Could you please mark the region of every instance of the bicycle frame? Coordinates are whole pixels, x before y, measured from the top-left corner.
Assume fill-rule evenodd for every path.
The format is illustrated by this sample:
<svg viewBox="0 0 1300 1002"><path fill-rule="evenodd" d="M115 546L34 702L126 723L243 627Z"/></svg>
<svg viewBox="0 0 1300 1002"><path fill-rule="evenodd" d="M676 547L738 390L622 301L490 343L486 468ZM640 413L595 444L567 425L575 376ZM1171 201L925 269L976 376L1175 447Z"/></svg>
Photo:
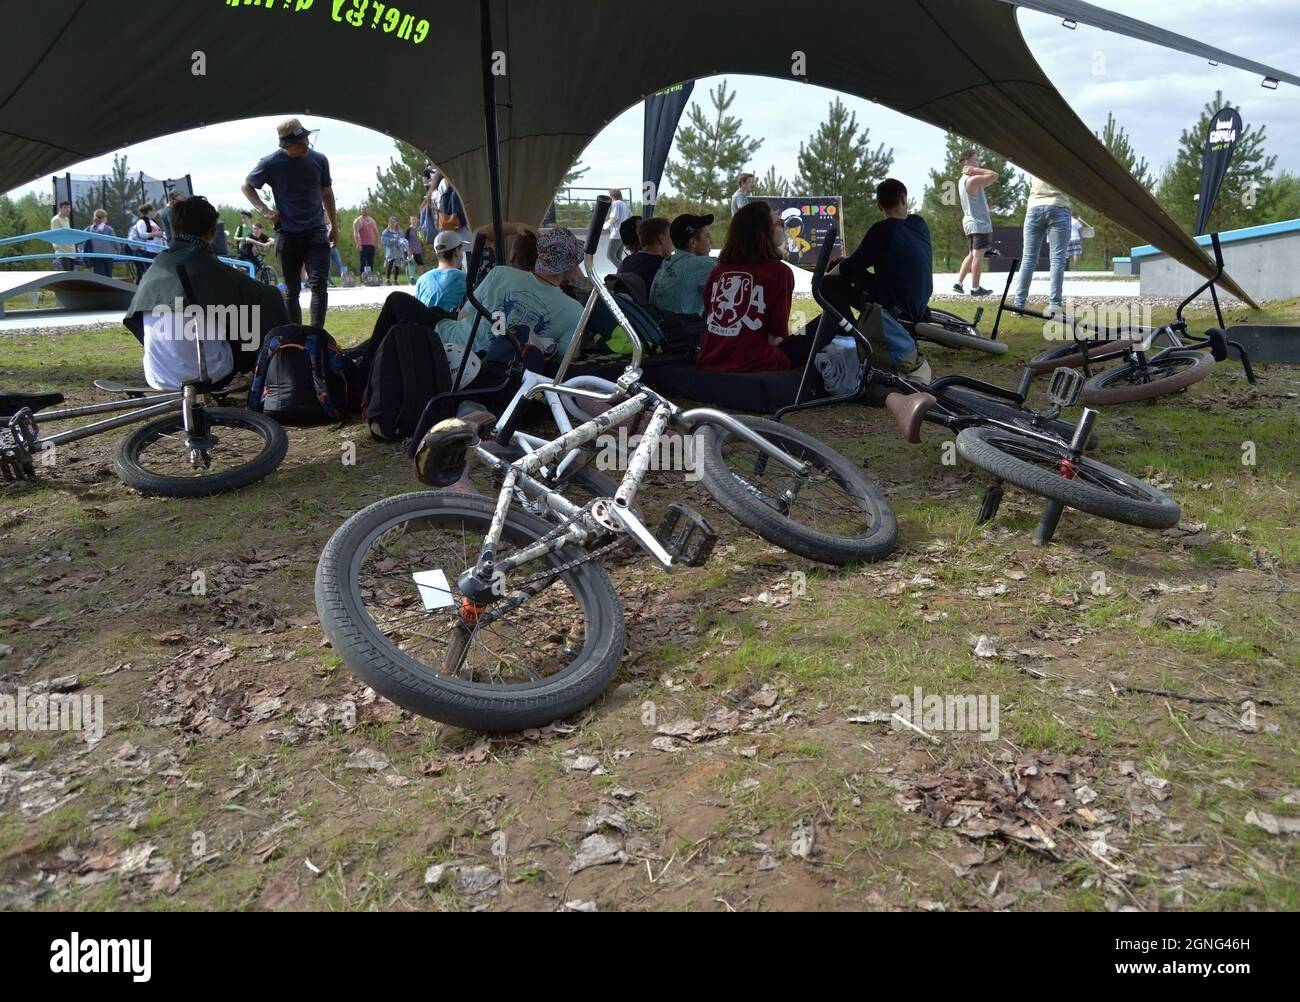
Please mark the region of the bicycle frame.
<svg viewBox="0 0 1300 1002"><path fill-rule="evenodd" d="M509 444L515 433L513 424L524 401L544 394L555 400L553 407L562 411L560 397L567 395L611 403L610 409L507 463L479 445L474 450L475 457L497 471L503 478L494 515L475 566L461 574L458 583L468 602L485 604L491 598L499 599L506 574L571 544L581 544L610 533L626 533L666 569L678 563L635 512L632 506L665 432L670 425L690 432L707 423L721 426L804 478L812 472L809 464L786 453L730 415L708 407L685 411L641 383L642 342L634 327L595 272L594 254L609 201L602 195L588 240L584 268L593 290L554 378L536 377L520 390L498 427L497 441ZM614 496L580 508L535 478L541 470L649 409L651 417ZM632 360L610 393L562 383L598 299L602 299L633 342ZM494 558L517 489L571 522L567 530L498 561ZM792 502L797 496L797 485L786 497Z"/></svg>

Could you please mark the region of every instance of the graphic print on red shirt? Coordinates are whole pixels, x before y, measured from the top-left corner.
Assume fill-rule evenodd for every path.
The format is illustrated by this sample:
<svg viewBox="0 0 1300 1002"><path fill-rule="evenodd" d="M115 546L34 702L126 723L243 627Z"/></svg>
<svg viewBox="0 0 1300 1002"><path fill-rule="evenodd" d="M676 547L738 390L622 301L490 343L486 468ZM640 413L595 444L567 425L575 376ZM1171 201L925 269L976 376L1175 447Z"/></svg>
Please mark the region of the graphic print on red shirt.
<svg viewBox="0 0 1300 1002"><path fill-rule="evenodd" d="M698 368L722 372L777 371L790 368L789 357L778 347L769 343L769 336L787 336L794 277L781 261L765 261L741 265L717 265L706 285L706 329L697 360Z"/></svg>

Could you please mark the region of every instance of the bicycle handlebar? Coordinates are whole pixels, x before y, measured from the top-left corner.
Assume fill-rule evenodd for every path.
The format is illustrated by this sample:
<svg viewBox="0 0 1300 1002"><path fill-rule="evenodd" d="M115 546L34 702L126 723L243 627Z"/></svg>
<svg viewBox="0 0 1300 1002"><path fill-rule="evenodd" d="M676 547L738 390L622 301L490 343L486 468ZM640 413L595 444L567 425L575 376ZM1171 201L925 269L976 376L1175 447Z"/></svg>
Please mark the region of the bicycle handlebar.
<svg viewBox="0 0 1300 1002"><path fill-rule="evenodd" d="M487 238L486 234L480 232L475 234L467 269L467 274L471 288L477 284L477 280L481 267L484 255Z"/></svg>
<svg viewBox="0 0 1300 1002"><path fill-rule="evenodd" d="M588 234L584 253L588 256L594 255L598 248L601 233L605 225L612 203L611 197L602 194L596 198L595 210Z"/></svg>
<svg viewBox="0 0 1300 1002"><path fill-rule="evenodd" d="M865 343L865 339L860 337L857 328L823 297L821 288L838 236L838 227L832 222L826 230L812 279L812 288L814 300L823 309L823 314L832 318L844 333L856 336ZM871 358L868 354L868 365ZM870 345L866 344L869 352Z"/></svg>

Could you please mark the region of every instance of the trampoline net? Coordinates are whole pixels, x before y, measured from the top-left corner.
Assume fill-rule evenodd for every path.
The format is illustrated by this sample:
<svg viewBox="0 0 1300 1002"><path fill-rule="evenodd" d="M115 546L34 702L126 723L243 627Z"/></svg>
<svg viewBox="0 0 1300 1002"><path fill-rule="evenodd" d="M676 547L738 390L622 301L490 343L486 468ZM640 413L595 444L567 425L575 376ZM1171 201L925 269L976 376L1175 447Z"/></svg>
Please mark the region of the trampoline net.
<svg viewBox="0 0 1300 1002"><path fill-rule="evenodd" d="M181 178L157 179L140 172L116 172L112 174L95 175L63 174L53 178L55 206L66 200L72 204L71 224L75 228L84 229L92 225L94 212L102 207L107 213L109 222L117 235L124 235L137 218L137 207L147 201L160 210L165 206L168 193L174 190L186 198L194 193L189 175Z"/></svg>

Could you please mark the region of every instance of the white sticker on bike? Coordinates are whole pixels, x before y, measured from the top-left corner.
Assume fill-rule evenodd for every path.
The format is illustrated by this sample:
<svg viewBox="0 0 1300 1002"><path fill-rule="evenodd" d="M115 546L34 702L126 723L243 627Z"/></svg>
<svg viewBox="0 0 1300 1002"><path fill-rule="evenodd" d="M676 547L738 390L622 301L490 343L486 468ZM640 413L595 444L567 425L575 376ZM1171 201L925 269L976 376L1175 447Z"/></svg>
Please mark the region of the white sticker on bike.
<svg viewBox="0 0 1300 1002"><path fill-rule="evenodd" d="M445 573L439 569L412 573L412 577L419 591L420 597L426 610L430 611L451 607L457 604Z"/></svg>

